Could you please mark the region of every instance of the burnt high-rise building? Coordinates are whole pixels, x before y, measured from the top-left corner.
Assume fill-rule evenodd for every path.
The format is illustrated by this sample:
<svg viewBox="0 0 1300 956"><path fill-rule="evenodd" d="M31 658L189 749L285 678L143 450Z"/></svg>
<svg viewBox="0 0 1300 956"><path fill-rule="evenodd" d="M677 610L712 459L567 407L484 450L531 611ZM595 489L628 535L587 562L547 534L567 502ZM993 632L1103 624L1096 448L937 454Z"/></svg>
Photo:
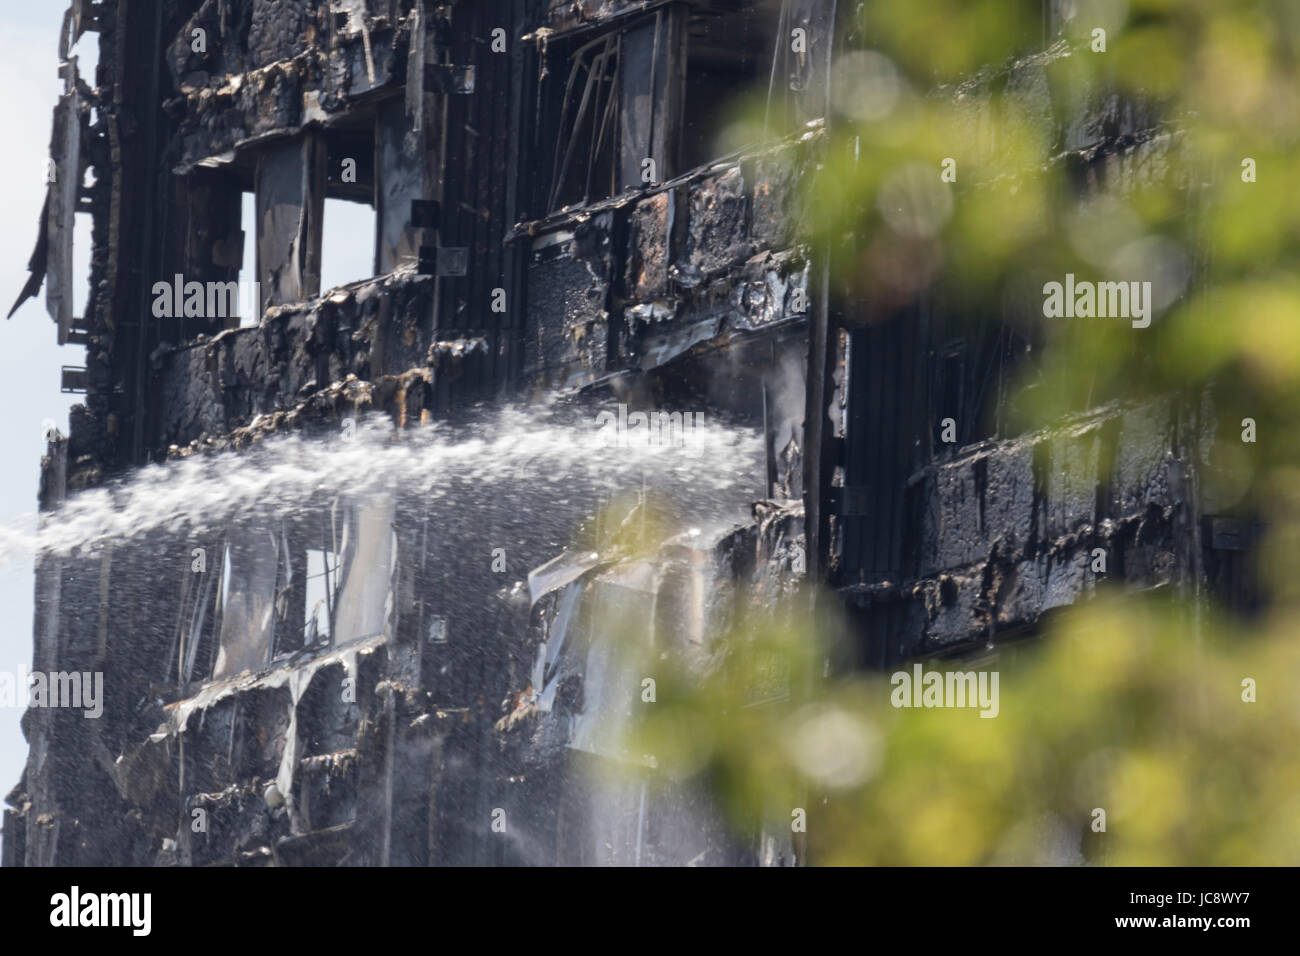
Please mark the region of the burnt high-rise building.
<svg viewBox="0 0 1300 956"><path fill-rule="evenodd" d="M881 668L940 654L994 654L1109 578L1135 589L1215 589L1240 606L1253 600L1242 560L1254 525L1194 493L1212 439L1190 425L1183 398L1081 409L1064 430L1017 433L1011 425L1012 371L1033 349L1014 321L969 322L962 305L924 290L877 322L861 321L872 306L835 281L828 252L810 237L805 181L829 149L834 63L855 42L855 3L834 0L75 0L65 19L48 191L27 296L42 286L60 344L85 347L85 366L64 368L64 388L85 395L42 463L41 512L54 543L37 554L33 673L103 675L102 714L35 706L22 719L31 754L4 812L4 865L586 864L791 863L802 859L793 834L730 831L705 794L657 775L652 762L619 751L606 733L642 692L594 621L611 612L658 654L699 654L739 611L818 581L841 604L848 639L835 667ZM1173 161L1158 117L1099 88L1084 102L1058 103L1050 79L1069 5L1047 0L1027 32L1039 53L992 67L960 93L973 105L1007 88L1033 100L1080 192L1109 190ZM447 465L457 447L481 446L535 407L537 428L689 431L699 421L735 437L693 463L711 484L692 486L689 467L601 484L597 468L554 482L517 454L501 476ZM355 281L329 289L331 213L366 210L373 264ZM94 221L88 306L73 315L72 224L79 213ZM644 529L657 479L676 491L649 521L667 536L649 550L606 548L612 524ZM356 460L417 449L382 488ZM99 35L95 77L81 76L68 49L86 31ZM738 104L781 135L747 141ZM147 522L100 520L116 506ZM599 773L604 762L636 769L616 779Z"/></svg>

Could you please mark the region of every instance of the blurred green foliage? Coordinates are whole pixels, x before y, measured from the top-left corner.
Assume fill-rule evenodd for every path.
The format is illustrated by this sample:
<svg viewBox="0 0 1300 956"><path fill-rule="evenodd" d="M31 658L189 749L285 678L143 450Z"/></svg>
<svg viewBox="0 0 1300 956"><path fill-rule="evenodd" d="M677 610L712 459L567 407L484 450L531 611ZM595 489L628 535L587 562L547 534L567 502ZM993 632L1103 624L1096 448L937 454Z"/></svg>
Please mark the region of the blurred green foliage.
<svg viewBox="0 0 1300 956"><path fill-rule="evenodd" d="M675 778L704 780L742 827L762 823L773 833L791 825L795 808L806 811L806 860L825 865L1101 864L1110 865L1286 865L1300 857L1300 709L1293 689L1300 678L1300 650L1290 618L1248 633L1239 622L1206 619L1195 628L1182 610L1111 596L1070 612L1043 640L999 661L998 716L985 720L977 708L894 708L888 674L819 680L821 636L792 626L752 620L732 632L724 660L702 681L667 655L643 662L644 672L657 674L658 696L634 734L633 752L654 755L658 768ZM791 695L775 699L755 695L755 688L770 687L774 671L788 679ZM975 670L976 664L927 662L926 669ZM1254 681L1255 703L1245 703L1246 679Z"/></svg>
<svg viewBox="0 0 1300 956"><path fill-rule="evenodd" d="M1300 450L1300 154L1300 5L1291 0L1081 0L1063 36L1044 43L1043 4L1008 0L910 0L861 4L855 48L837 56L824 165L804 186L814 246L830 250L835 281L856 322L884 321L927 290L979 320L1020 323L1035 347L1022 384L1039 386L1019 429L1049 427L1071 411L1177 393L1209 412L1216 440L1205 481L1221 483L1270 529L1261 564L1271 597L1266 614L1249 621L1220 616L1203 596L1184 590L1155 599L1104 592L1046 625L1042 640L1001 654L1000 715L983 720L976 709L895 709L887 676L826 676L830 631L805 613L764 613L734 626L705 676L662 653L645 663L660 687L631 745L676 778L704 780L741 824L787 828L794 807L807 811L806 861L827 864L1295 864L1300 857ZM1110 319L1049 319L1042 316L1042 283L1071 272L1081 279L1152 279L1163 305L1149 329ZM1100 159L1079 126L1090 115L1111 138L1138 133ZM1257 443L1238 440L1243 417L1257 421ZM940 179L944 159L955 160L955 183ZM1106 29L1106 52L1094 52L1096 26ZM1257 701L1243 701L1246 679L1257 682ZM1254 160L1255 182L1242 180L1245 159ZM1094 830L1096 808L1106 810L1105 832ZM752 127L764 110L752 105L744 114ZM789 695L764 696L775 680ZM959 661L926 666L966 670Z"/></svg>

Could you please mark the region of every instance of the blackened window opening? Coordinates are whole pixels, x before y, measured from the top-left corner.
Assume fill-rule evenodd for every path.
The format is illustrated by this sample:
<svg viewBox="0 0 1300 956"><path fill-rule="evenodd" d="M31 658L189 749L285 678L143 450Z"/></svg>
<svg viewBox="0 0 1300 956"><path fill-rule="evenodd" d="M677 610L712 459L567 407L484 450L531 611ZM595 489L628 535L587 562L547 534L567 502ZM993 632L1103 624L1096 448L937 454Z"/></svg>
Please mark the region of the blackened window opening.
<svg viewBox="0 0 1300 956"><path fill-rule="evenodd" d="M578 48L571 57L552 162L553 176L546 208L551 211L567 206L609 196L615 192L615 133L617 128L619 36L611 34L596 39Z"/></svg>

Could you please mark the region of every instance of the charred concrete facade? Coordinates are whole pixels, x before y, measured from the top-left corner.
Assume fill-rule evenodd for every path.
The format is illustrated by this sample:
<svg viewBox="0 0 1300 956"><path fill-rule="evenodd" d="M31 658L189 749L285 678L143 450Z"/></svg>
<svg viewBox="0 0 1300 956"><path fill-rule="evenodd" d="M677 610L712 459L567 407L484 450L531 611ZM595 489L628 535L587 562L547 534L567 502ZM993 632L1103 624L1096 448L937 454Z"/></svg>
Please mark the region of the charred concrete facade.
<svg viewBox="0 0 1300 956"><path fill-rule="evenodd" d="M745 606L765 606L809 577L827 583L851 612L853 664L872 666L984 646L1092 593L1094 548L1110 554L1108 575L1137 587L1238 588L1233 567L1249 525L1197 497L1195 478L1214 442L1184 401L1086 410L1051 434L1007 435L998 430L1004 368L1025 350L1013 336L962 338L959 305L925 298L889 322L864 326L806 233L799 181L825 154L832 59L852 38L852 4L830 0L301 0L169 0L77 2L70 8L60 57L67 90L55 118L52 183L26 295L44 285L60 341L86 347L86 366L65 371L65 386L87 396L43 463L42 509L55 521L59 504L146 464L249 449L278 432L326 433L370 413L409 430L477 408L559 392L637 409L706 409L759 431L750 522L707 538L672 538L650 559L561 549L524 514L502 528L523 593L464 552L478 532L430 502L394 497L336 501L270 529L250 519L197 538L185 530L38 559L34 671L103 671L105 715L32 708L23 719L32 754L5 812L4 864L175 864L792 863L800 856L789 835L729 833L704 799L646 770L639 785L587 783L589 765L616 759L596 733L638 688L574 622L612 602L646 623L646 640L674 654L704 644ZM1050 96L1059 9L1047 3L1043 54L1006 67L1001 81L1038 99L1084 189L1114 188L1169 159L1170 141L1156 121L1104 92L1065 111ZM373 278L320 288L326 198L366 203L375 211ZM758 86L794 134L779 144L712 155L723 103ZM160 310L160 281L228 290L251 243L260 290L255 323L190 301L186 285ZM93 216L91 294L85 317L71 315L70 243L75 212ZM79 78L68 48L84 30L99 34L95 82ZM308 580L324 577L324 615L312 617ZM960 422L960 441L940 442L939 421ZM193 573L194 548L214 556L204 575ZM240 221L242 196L252 194L255 222ZM796 27L807 32L802 53L786 41ZM500 810L512 839L491 827Z"/></svg>

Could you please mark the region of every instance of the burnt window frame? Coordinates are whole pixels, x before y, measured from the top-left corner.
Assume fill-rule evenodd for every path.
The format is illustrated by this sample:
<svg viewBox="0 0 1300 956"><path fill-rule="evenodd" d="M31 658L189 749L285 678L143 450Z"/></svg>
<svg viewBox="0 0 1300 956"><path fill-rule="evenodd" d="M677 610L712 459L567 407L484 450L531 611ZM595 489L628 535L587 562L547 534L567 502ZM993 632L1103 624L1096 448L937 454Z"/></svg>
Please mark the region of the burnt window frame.
<svg viewBox="0 0 1300 956"><path fill-rule="evenodd" d="M769 84L786 4L770 0L728 10L715 10L676 0L667 0L638 10L555 34L530 34L534 100L527 143L533 160L527 186L524 219L550 219L627 193L653 187L725 158L726 152L704 145L712 136L700 134L702 124L713 130L712 120L726 113L717 103L733 103L747 91L759 95ZM581 114L586 76L576 58L593 50L607 54L606 74L613 63L613 82L606 82L583 118L591 128L590 115L609 113L604 142L595 131L584 138L594 172L576 190L571 168L577 160L563 161L567 151L577 157L583 144L573 136L573 116ZM729 17L753 27L754 40L741 55L721 56L731 48L724 40L734 24ZM647 76L645 115L633 116L624 108L632 96L626 77ZM708 75L716 91L707 104L686 96L688 84ZM643 160L654 160L653 176L647 181ZM630 39L641 30L648 41L633 44ZM607 189L599 188L602 178L614 180ZM643 70L630 66L639 57Z"/></svg>
<svg viewBox="0 0 1300 956"><path fill-rule="evenodd" d="M560 114L555 129L555 141L544 208L548 214L573 205L588 205L592 200L593 178L599 168L602 180L608 175L609 191L602 199L615 194L616 188L616 169L613 156L618 128L620 77L622 65L622 33L611 29L582 44L568 55L569 73L560 102ZM587 161L582 199L576 202L563 202L569 194L570 170L576 148L585 139ZM583 67L586 77L581 97L572 111L573 93ZM590 131L579 139L580 131L589 124ZM590 104L595 83L595 103ZM589 50L591 54L590 61L585 61Z"/></svg>
<svg viewBox="0 0 1300 956"><path fill-rule="evenodd" d="M385 634L400 561L400 544L391 520L397 501L389 496L374 500L339 494L325 507L300 517L235 523L203 542L208 561L202 575L186 565L180 582L176 632L171 642L167 680L174 678L179 692L184 694L211 683L231 680L246 672L261 673L304 655L312 657ZM218 673L217 666L222 656L232 583L237 583L236 593L247 594L250 587L263 588L271 618L251 654L245 654L237 667ZM375 593L367 594L364 579L375 571L362 539L368 519L373 530L383 524L389 528L387 540L374 539L370 545L390 551L381 617L386 622L381 630L353 633L341 640L338 633L344 616L355 626L358 608L368 603L372 612L379 610ZM312 632L308 605L309 551L321 551L325 556L327 633ZM248 559L262 548L274 549L274 578L268 591L258 580L258 561ZM346 598L352 610L340 611ZM269 573L269 559L260 568Z"/></svg>

